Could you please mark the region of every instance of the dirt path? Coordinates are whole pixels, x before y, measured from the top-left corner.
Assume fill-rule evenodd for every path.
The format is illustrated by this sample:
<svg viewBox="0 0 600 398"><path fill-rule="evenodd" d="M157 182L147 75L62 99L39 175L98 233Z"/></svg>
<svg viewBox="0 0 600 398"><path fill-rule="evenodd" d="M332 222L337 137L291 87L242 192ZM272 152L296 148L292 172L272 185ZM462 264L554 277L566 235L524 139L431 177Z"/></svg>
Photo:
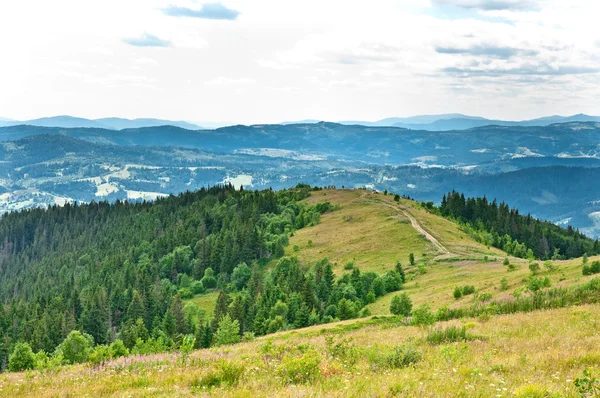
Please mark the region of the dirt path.
<svg viewBox="0 0 600 398"><path fill-rule="evenodd" d="M422 227L416 219L411 215L407 209L401 206L395 206L385 201L380 199L368 198L371 194L365 193L359 198L365 201L373 202L377 202L383 205L391 208L395 210L403 215L410 220L412 226L415 230L426 238L441 254L435 257L435 259L438 259L454 257L457 256L451 252L432 235Z"/></svg>

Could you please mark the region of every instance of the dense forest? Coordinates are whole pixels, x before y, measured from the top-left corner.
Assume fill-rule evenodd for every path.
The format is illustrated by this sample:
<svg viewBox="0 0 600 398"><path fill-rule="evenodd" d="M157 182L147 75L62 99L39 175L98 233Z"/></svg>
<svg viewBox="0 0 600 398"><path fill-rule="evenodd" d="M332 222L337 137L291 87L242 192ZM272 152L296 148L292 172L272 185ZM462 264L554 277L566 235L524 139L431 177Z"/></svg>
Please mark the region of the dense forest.
<svg viewBox="0 0 600 398"><path fill-rule="evenodd" d="M442 215L462 223L471 234L483 243L499 248L514 256L525 258L554 259L582 257L585 253L591 255L600 253L600 246L598 240L591 239L571 227L563 228L550 222L537 219L529 215L521 215L517 209L511 208L504 202L488 201L486 197L468 198L455 191L443 196L439 210Z"/></svg>
<svg viewBox="0 0 600 398"><path fill-rule="evenodd" d="M161 199L151 203L105 202L26 210L7 214L0 219L0 335L0 365L6 369L9 354L26 343L34 352L63 357L66 343L77 337L71 332L77 329L93 345L103 347L117 341L133 352L142 353L155 352L178 348L193 336L194 346L203 347L291 328L359 316L362 307L387 292L400 289L403 281L402 267L383 276L358 271L336 280L327 259L308 269L301 268L296 258L282 257L290 235L298 229L319 223L321 214L336 209L327 201L309 205L301 201L317 189L302 185L283 191L259 191L237 190L229 185L203 189ZM211 319L185 300L208 290L220 291L214 315ZM280 258L274 266L265 266L272 258Z"/></svg>

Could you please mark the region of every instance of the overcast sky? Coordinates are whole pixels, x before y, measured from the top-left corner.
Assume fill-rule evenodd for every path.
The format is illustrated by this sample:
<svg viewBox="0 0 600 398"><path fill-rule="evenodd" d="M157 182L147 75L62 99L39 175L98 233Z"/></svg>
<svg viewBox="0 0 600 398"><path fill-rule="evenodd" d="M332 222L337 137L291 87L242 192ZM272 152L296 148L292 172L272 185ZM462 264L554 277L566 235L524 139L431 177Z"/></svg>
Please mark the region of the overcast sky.
<svg viewBox="0 0 600 398"><path fill-rule="evenodd" d="M600 1L594 0L338 0L224 0L220 3L189 0L17 0L0 2L0 116L21 120L63 114L92 118L114 116L131 118L150 117L202 122L269 123L300 119L339 120L375 120L387 117L456 112L514 120L553 114L600 113Z"/></svg>

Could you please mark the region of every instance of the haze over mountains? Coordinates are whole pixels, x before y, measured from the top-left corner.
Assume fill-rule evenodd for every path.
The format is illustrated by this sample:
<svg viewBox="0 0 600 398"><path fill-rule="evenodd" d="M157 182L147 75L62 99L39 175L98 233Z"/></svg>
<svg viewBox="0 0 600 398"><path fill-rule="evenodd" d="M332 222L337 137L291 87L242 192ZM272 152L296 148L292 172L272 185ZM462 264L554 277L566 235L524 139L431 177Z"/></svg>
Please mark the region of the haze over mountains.
<svg viewBox="0 0 600 398"><path fill-rule="evenodd" d="M147 118L129 119L112 117L108 118L90 119L76 117L64 115L60 116L47 117L23 121L11 120L13 119L0 118L0 126L29 125L33 126L48 127L79 128L99 128L117 130L132 128L151 127L169 125L194 130L201 128L197 125L183 121L176 121Z"/></svg>
<svg viewBox="0 0 600 398"><path fill-rule="evenodd" d="M346 125L357 125L379 127L400 127L414 130L439 131L461 130L492 125L503 126L547 126L555 123L600 121L600 116L593 116L582 114L578 114L570 116L560 116L556 115L521 121L513 121L490 119L477 116L471 116L457 113L429 115L422 115L407 117L392 117L374 121L349 120L337 122ZM94 119L89 119L64 115L21 121L0 117L0 126L28 125L43 127L82 128L97 128L119 130L133 128L153 127L169 125L191 130L208 129L226 127L227 124L212 122L203 122L201 127L196 124L184 121L177 121L149 118L126 119L113 117ZM300 124L312 124L322 122L317 119L305 119L305 120L282 122L281 125Z"/></svg>

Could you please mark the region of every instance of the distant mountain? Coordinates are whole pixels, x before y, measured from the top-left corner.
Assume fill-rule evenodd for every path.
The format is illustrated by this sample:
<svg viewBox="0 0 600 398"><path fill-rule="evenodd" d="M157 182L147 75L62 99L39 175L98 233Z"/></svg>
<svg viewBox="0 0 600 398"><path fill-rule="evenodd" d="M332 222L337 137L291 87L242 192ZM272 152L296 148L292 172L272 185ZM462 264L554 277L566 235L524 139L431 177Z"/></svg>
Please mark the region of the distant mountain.
<svg viewBox="0 0 600 398"><path fill-rule="evenodd" d="M118 118L102 118L94 120L107 128L118 130L133 128L155 127L168 125L191 130L197 130L201 128L194 124L183 121L174 121L157 119L147 118L130 119Z"/></svg>
<svg viewBox="0 0 600 398"><path fill-rule="evenodd" d="M565 225L573 225L591 236L600 236L600 191L592 182L600 180L600 122L573 122L543 126L484 126L461 131L431 131L320 122L313 124L232 126L211 130L191 130L170 126L122 129L43 127L23 125L0 128L0 212L28 207L63 203L68 200L80 201L151 198L224 182L257 188L285 188L301 182L322 186L366 187L409 195L418 199L439 201L443 193L456 189L469 195L494 197L517 205L521 211Z"/></svg>
<svg viewBox="0 0 600 398"><path fill-rule="evenodd" d="M421 115L409 117L392 117L383 119L376 121L363 121L357 120L341 121L337 123L345 125L359 125L371 127L399 127L413 130L438 131L464 130L479 127L495 125L502 126L546 126L557 123L578 122L596 122L600 121L600 116L591 116L583 114L579 114L571 116L560 116L556 115L528 120L518 121L495 120L476 116L472 116L456 113L449 114L427 115ZM283 122L282 125L297 124L314 124L319 122L318 120L310 119L294 122Z"/></svg>
<svg viewBox="0 0 600 398"><path fill-rule="evenodd" d="M66 115L61 116L47 117L43 118L21 121L6 119L0 119L0 126L5 126L26 125L42 127L77 128L99 128L117 130L132 128L155 127L168 125L183 128L190 130L197 130L201 128L194 124L183 121L175 121L147 118L135 119L113 118L89 119L75 117Z"/></svg>
<svg viewBox="0 0 600 398"><path fill-rule="evenodd" d="M306 120L292 121L281 122L282 125L301 124L315 124L321 122L321 120L313 119L304 119Z"/></svg>
<svg viewBox="0 0 600 398"><path fill-rule="evenodd" d="M455 113L450 114L428 115L421 115L409 117L392 117L379 120L374 122L362 121L341 121L340 124L351 125L378 126L376 127L395 126L401 124L413 125L420 124L424 125L435 122L440 120L457 119L480 120L487 120L481 117L471 116Z"/></svg>
<svg viewBox="0 0 600 398"><path fill-rule="evenodd" d="M503 126L546 126L557 123L578 122L596 122L600 121L600 116L591 116L583 114L579 114L567 117L559 116L553 116L521 121L514 121L494 120L482 118L469 117L442 118L428 123L410 122L405 121L392 123L392 126L405 128L415 130L440 131L461 130L492 125Z"/></svg>

